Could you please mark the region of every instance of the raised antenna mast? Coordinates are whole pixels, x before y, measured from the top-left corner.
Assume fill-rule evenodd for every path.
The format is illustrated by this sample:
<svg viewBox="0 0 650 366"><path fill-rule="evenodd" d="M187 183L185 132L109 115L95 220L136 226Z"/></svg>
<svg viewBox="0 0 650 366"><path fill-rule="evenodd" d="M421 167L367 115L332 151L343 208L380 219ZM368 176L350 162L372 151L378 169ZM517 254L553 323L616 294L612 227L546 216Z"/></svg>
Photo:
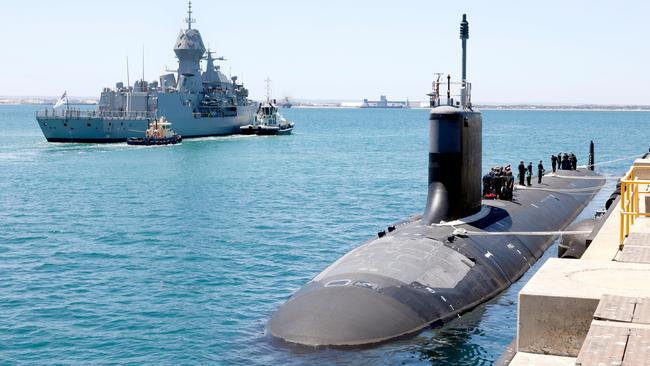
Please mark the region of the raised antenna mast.
<svg viewBox="0 0 650 366"><path fill-rule="evenodd" d="M461 23L460 24L460 38L462 41L462 82L466 82L467 78L466 69L466 64L467 52L466 43L469 36L469 26L466 18L466 14L463 14Z"/></svg>
<svg viewBox="0 0 650 366"><path fill-rule="evenodd" d="M130 81L129 64L129 60L127 55L126 59L126 63L127 79L127 90L130 86Z"/></svg>
<svg viewBox="0 0 650 366"><path fill-rule="evenodd" d="M145 48L143 43L142 48L142 81L146 80L145 79Z"/></svg>
<svg viewBox="0 0 650 366"><path fill-rule="evenodd" d="M126 113L128 114L130 110L130 94L131 96L130 89L130 81L129 64L128 55L126 59L127 73L127 77L126 106Z"/></svg>
<svg viewBox="0 0 650 366"><path fill-rule="evenodd" d="M270 102L271 98L271 86L270 84L271 80L272 79L268 78L264 81L266 81L266 96L267 102Z"/></svg>
<svg viewBox="0 0 650 366"><path fill-rule="evenodd" d="M192 29L191 28L192 23L194 23L197 21L193 18L192 17L192 4L191 0L188 3L188 16L185 20L188 25L188 29Z"/></svg>
<svg viewBox="0 0 650 366"><path fill-rule="evenodd" d="M471 85L467 81L466 61L467 57L467 40L469 37L469 25L466 18L466 14L463 14L461 23L460 24L460 38L462 41L462 63L461 96L461 100L460 102L463 107L469 107L471 110Z"/></svg>

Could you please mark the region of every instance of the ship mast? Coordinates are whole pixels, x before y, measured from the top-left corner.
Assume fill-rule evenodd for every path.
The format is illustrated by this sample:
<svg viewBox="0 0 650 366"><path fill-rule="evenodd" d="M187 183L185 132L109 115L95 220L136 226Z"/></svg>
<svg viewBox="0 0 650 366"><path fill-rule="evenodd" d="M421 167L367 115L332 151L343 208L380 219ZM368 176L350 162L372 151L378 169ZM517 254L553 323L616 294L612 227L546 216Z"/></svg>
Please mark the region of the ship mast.
<svg viewBox="0 0 650 366"><path fill-rule="evenodd" d="M462 81L464 84L467 80L466 64L467 54L467 40L469 37L469 26L466 18L466 14L463 14L462 19L460 26L460 38L462 42Z"/></svg>
<svg viewBox="0 0 650 366"><path fill-rule="evenodd" d="M191 0L188 3L188 17L184 20L187 22L188 28L188 29L192 29L191 27L192 23L194 23L197 21L193 18L192 17L192 4Z"/></svg>
<svg viewBox="0 0 650 366"><path fill-rule="evenodd" d="M467 81L467 70L466 66L467 54L467 40L469 37L469 27L467 19L465 14L463 14L461 23L460 24L460 38L462 42L462 61L461 94L461 105L464 107L469 107L471 110L471 103L469 98L470 94L469 95L470 90L467 89L472 88Z"/></svg>
<svg viewBox="0 0 650 366"><path fill-rule="evenodd" d="M272 79L268 78L264 81L266 81L266 98L268 103L272 102L271 101L271 86L270 84L271 80Z"/></svg>

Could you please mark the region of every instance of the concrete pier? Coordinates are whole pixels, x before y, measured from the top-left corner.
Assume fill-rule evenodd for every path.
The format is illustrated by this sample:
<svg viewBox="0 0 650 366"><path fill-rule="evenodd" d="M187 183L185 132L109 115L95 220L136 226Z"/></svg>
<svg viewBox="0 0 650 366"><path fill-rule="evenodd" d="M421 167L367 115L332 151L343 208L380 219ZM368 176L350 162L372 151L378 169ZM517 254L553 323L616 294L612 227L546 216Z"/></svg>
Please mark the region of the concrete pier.
<svg viewBox="0 0 650 366"><path fill-rule="evenodd" d="M645 365L650 357L650 217L644 216L650 212L650 204L646 205L646 198L650 192L650 169L650 159L638 159L623 179L622 199L612 206L602 224L596 227L597 232L580 260L555 258L548 260L519 293L516 353L509 365Z"/></svg>

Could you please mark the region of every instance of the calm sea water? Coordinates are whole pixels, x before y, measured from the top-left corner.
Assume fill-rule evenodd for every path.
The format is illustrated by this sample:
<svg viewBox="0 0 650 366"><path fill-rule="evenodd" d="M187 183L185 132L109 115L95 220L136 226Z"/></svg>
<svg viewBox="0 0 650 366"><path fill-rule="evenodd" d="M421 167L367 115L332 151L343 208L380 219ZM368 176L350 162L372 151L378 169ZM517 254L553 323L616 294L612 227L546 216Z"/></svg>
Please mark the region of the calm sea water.
<svg viewBox="0 0 650 366"><path fill-rule="evenodd" d="M426 193L427 165L427 110L384 110L288 109L284 114L298 123L294 135L283 137L230 137L187 140L174 147L130 147L125 144L50 144L44 140L34 119L35 106L0 106L0 361L21 364L71 364L132 363L136 364L355 365L434 364L467 365L492 364L515 334L517 292L533 271L500 296L444 327L426 331L413 338L363 350L316 350L294 349L276 344L265 333L265 324L270 314L296 290L332 262L391 223L423 210ZM586 161L589 139L595 140L598 162L647 152L647 136L633 132L645 130L650 123L650 113L616 112L484 111L484 166L544 159L561 151L574 151L582 164ZM632 158L600 167L609 176L623 175ZM602 206L612 189L612 182L582 215L586 218Z"/></svg>

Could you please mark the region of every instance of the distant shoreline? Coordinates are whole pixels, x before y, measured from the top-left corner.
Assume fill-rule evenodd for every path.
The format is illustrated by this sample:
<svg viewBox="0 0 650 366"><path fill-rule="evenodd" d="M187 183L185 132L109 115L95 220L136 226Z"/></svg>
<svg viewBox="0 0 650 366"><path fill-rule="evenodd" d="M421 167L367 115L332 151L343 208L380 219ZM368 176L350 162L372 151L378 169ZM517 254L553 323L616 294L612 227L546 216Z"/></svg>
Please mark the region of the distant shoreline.
<svg viewBox="0 0 650 366"><path fill-rule="evenodd" d="M533 111L599 111L597 112L612 111L650 112L650 105L607 105L585 104L566 105L522 104L475 104L477 108L483 110L510 110ZM292 108L299 108L361 109L356 104L346 101L339 101L329 100L325 101L307 100L295 100ZM33 105L46 107L54 105L58 98L44 97L0 97L0 106L7 105ZM69 105L81 106L98 105L99 101L93 98L88 98L79 97L70 99ZM412 102L411 107L403 109L428 109L425 102ZM400 108L385 108L388 109L402 109ZM372 109L384 109L382 108L369 108Z"/></svg>
<svg viewBox="0 0 650 366"><path fill-rule="evenodd" d="M612 111L616 111L620 112L624 111L629 112L650 112L650 106L636 107L614 106L597 106L591 107L569 106L564 107L556 106L534 106L524 107L510 106L506 107L488 106L477 106L478 109L485 110L511 110L534 111L592 111L597 112Z"/></svg>
<svg viewBox="0 0 650 366"><path fill-rule="evenodd" d="M650 112L650 106L638 107L610 106L597 106L591 107L569 106L528 106L524 107L516 106L504 106L482 105L475 105L477 109L483 110L500 111L498 110L509 111L586 111L603 112L607 111L618 112ZM369 109L373 110L384 109L397 110L420 109L431 109L428 107L390 108L363 108L347 106L313 105L295 105L291 108L302 109Z"/></svg>

